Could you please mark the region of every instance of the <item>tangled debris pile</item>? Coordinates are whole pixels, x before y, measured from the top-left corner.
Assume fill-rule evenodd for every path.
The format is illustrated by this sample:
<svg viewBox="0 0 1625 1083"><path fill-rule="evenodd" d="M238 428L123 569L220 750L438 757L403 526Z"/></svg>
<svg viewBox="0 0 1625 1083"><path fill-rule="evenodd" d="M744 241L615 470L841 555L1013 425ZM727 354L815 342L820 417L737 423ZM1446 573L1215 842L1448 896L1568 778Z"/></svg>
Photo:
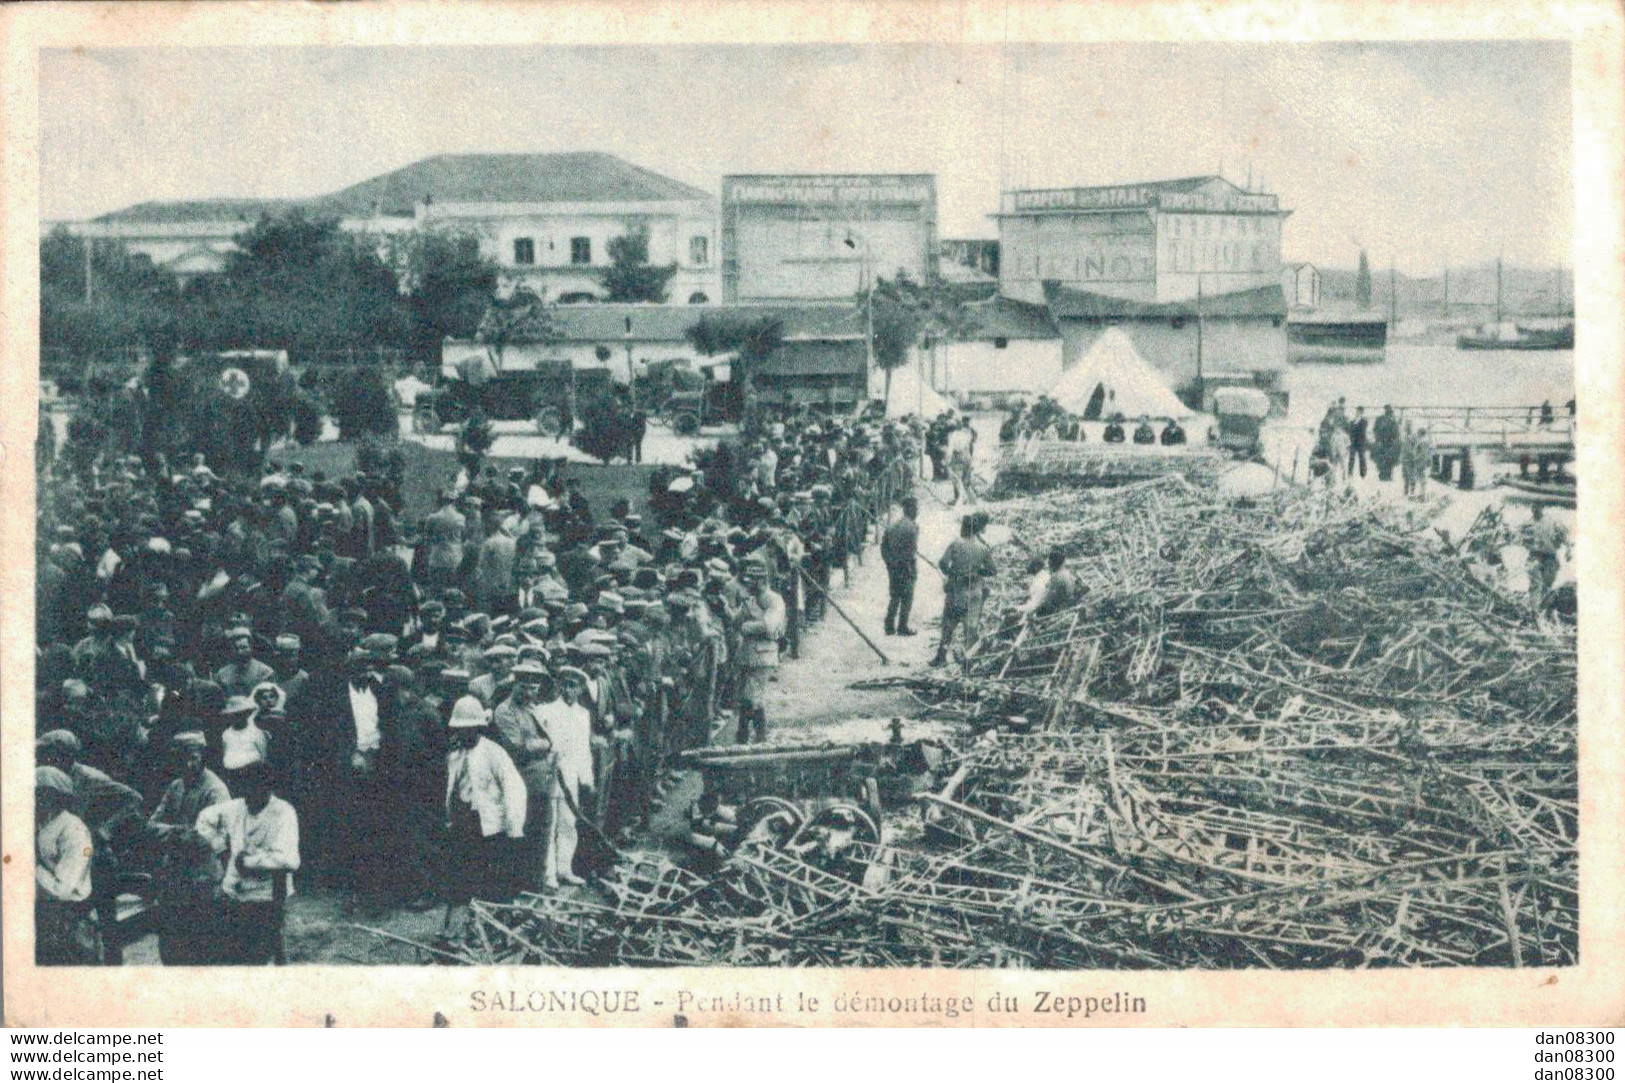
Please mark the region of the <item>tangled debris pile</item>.
<svg viewBox="0 0 1625 1083"><path fill-rule="evenodd" d="M882 841L825 828L809 833L792 812L753 818L716 876L701 876L663 860L625 859L604 886L605 903L527 895L509 905L480 904L450 957L477 964L1176 968L1567 965L1578 960L1576 631L1536 620L1524 603L1473 572L1474 531L1454 546L1426 528L1426 515L1302 489L1225 505L1177 476L1109 492L1045 494L989 509L1031 548L1063 547L1088 590L1079 606L1040 620L1007 620L986 634L960 672L908 678L969 733L914 797L919 816L893 816ZM1007 610L1020 590L1021 552L1007 552L989 611Z"/></svg>

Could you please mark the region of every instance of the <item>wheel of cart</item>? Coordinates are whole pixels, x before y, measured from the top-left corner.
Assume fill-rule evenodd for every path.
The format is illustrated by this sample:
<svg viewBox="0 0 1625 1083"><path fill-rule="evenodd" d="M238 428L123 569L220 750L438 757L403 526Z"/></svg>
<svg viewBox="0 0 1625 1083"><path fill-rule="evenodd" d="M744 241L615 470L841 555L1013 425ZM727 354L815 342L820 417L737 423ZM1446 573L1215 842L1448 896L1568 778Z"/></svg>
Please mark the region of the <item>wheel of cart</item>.
<svg viewBox="0 0 1625 1083"><path fill-rule="evenodd" d="M433 435L441 432L442 422L438 411L432 403L420 403L414 408L413 417L413 431L420 435Z"/></svg>
<svg viewBox="0 0 1625 1083"><path fill-rule="evenodd" d="M535 416L535 421L538 433L545 437L557 438L564 432L564 420L562 411L555 406L543 404L538 410Z"/></svg>
<svg viewBox="0 0 1625 1083"><path fill-rule="evenodd" d="M698 414L690 410L680 410L673 415L670 424L673 431L680 435L692 436L698 433L701 427L701 420Z"/></svg>
<svg viewBox="0 0 1625 1083"><path fill-rule="evenodd" d="M805 821L800 809L792 803L781 798L770 796L753 798L739 812L738 843L759 840L781 848L800 832Z"/></svg>
<svg viewBox="0 0 1625 1083"><path fill-rule="evenodd" d="M881 840L880 830L873 818L859 806L848 803L839 803L821 809L798 829L791 839L792 843L802 841L813 831L820 828L832 831L841 830L850 830L854 841L878 844Z"/></svg>

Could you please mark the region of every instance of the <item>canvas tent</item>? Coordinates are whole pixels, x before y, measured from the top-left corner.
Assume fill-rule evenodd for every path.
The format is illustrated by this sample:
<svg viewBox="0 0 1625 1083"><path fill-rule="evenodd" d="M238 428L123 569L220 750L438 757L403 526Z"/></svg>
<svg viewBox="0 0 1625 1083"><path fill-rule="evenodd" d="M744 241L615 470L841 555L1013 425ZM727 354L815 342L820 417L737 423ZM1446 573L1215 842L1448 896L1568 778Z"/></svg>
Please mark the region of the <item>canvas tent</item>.
<svg viewBox="0 0 1625 1083"><path fill-rule="evenodd" d="M919 368L914 364L908 364L892 371L890 396L886 412L888 418L899 418L913 414L929 420L954 407L952 403L921 380ZM884 373L878 371L870 394L877 397L884 392Z"/></svg>
<svg viewBox="0 0 1625 1083"><path fill-rule="evenodd" d="M1149 363L1139 354L1126 334L1118 328L1107 328L1078 362L1064 373L1047 393L1065 409L1091 419L1119 412L1130 419L1144 414L1153 417L1187 417L1194 413L1183 404ZM1089 410L1092 400L1095 404L1095 411Z"/></svg>

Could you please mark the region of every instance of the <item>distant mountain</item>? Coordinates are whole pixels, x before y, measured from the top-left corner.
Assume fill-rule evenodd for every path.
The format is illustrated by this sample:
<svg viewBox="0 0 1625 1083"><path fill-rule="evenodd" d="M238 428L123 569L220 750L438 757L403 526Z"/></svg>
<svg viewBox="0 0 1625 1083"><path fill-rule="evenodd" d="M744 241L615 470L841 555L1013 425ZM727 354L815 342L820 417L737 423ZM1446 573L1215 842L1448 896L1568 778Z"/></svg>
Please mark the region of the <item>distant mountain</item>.
<svg viewBox="0 0 1625 1083"><path fill-rule="evenodd" d="M1557 271L1506 266L1503 270L1503 309L1509 318L1559 315L1557 299ZM1450 314L1473 318L1493 314L1496 292L1496 268L1493 262L1452 268L1449 275ZM1400 316L1427 314L1444 316L1444 274L1426 277L1394 276ZM1320 267L1322 307L1349 308L1354 307L1356 270ZM1372 267L1372 313L1385 315L1389 309L1389 274L1385 268ZM1573 272L1566 267L1562 273L1562 312L1572 314L1574 291Z"/></svg>

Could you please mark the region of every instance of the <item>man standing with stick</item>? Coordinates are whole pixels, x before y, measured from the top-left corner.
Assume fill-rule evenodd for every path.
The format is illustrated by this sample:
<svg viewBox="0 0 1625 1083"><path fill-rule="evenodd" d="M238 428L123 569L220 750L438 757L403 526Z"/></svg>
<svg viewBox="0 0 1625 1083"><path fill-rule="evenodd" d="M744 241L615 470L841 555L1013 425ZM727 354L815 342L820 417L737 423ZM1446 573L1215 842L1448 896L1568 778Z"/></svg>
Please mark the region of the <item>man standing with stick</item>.
<svg viewBox="0 0 1625 1083"><path fill-rule="evenodd" d="M976 512L961 519L960 537L950 544L938 565L944 580L945 594L941 639L931 666L939 667L946 663L948 650L957 627L963 625L967 650L979 636L979 624L984 595L983 580L995 571L990 550L977 536L985 521L985 515Z"/></svg>
<svg viewBox="0 0 1625 1083"><path fill-rule="evenodd" d="M767 726L765 699L769 677L779 664L779 640L785 634L787 617L784 599L768 584L766 562L753 558L744 563L743 582L749 594L740 614L741 655L739 667L737 744L749 744L753 735L758 742L766 742Z"/></svg>

